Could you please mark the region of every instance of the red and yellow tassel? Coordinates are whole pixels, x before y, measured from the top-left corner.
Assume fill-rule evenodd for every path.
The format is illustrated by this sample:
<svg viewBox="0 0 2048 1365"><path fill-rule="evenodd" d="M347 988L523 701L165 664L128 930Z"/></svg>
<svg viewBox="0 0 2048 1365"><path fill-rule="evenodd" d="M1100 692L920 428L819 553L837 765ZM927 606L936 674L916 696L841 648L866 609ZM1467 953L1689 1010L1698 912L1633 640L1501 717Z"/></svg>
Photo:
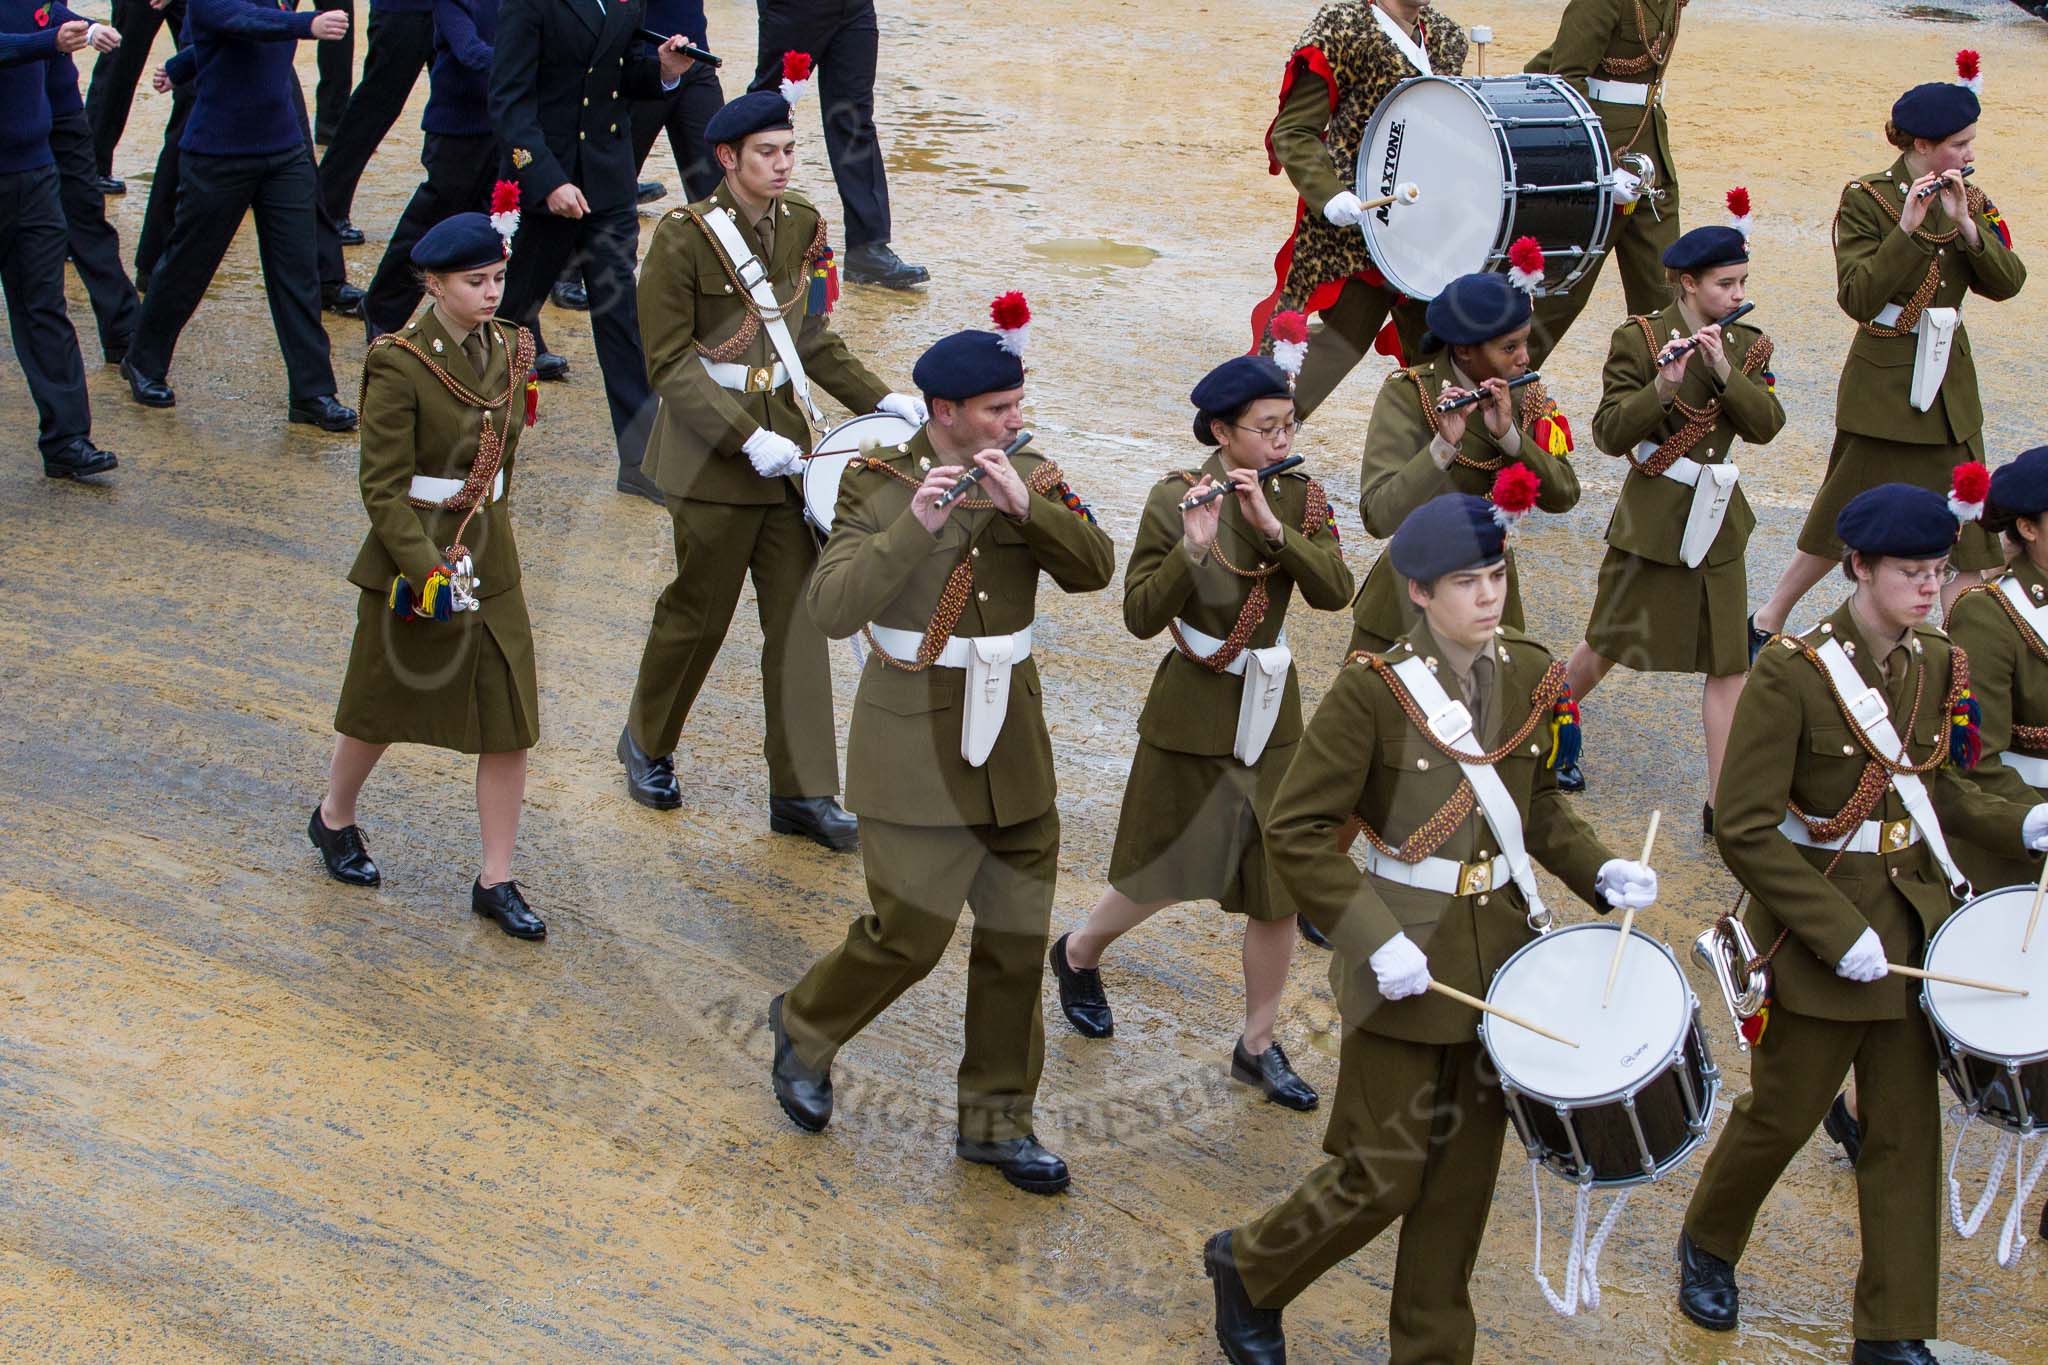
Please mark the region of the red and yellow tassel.
<svg viewBox="0 0 2048 1365"><path fill-rule="evenodd" d="M1758 1045L1767 1028L1771 1009L1771 1002L1767 999L1759 1008L1756 1013L1740 1020L1738 1026L1740 1034L1752 1048Z"/></svg>
<svg viewBox="0 0 2048 1365"><path fill-rule="evenodd" d="M1544 766L1553 771L1569 767L1578 762L1582 741L1579 710L1570 690L1567 686L1554 702L1548 725L1550 745Z"/></svg>
<svg viewBox="0 0 2048 1365"><path fill-rule="evenodd" d="M1574 448L1569 423L1554 403L1546 414L1538 419L1531 429L1531 434L1538 446L1554 457L1569 455Z"/></svg>
<svg viewBox="0 0 2048 1365"><path fill-rule="evenodd" d="M534 426L537 421L539 398L539 383L536 374L530 371L525 386L525 413L524 424L528 427Z"/></svg>
<svg viewBox="0 0 2048 1365"><path fill-rule="evenodd" d="M395 575L387 597L387 604L394 615L403 622L425 619L441 622L447 622L453 616L452 570L444 564L436 567L428 576L423 589L416 595L404 575Z"/></svg>
<svg viewBox="0 0 2048 1365"><path fill-rule="evenodd" d="M833 250L828 245L812 270L807 301L807 312L812 316L825 316L831 312L840 295L840 284Z"/></svg>
<svg viewBox="0 0 2048 1365"><path fill-rule="evenodd" d="M1997 233L2003 246L2010 250L2012 243L2012 237L2006 221L1998 210L1987 202L1983 212L1984 219Z"/></svg>
<svg viewBox="0 0 2048 1365"><path fill-rule="evenodd" d="M1982 745L1980 728L1981 708L1969 688L1963 688L1950 715L1949 758L1954 765L1966 771L1973 770L1981 759Z"/></svg>

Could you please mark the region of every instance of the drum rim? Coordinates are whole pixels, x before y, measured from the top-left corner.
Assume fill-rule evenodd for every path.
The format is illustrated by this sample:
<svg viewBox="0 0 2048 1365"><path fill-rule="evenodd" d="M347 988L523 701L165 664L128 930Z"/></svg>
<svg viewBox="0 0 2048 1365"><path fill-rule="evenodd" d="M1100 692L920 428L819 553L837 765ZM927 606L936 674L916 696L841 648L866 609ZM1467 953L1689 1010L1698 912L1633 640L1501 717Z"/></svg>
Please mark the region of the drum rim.
<svg viewBox="0 0 2048 1365"><path fill-rule="evenodd" d="M2018 1067L2048 1061L2048 1045L2033 1053L1989 1053L1979 1046L1963 1041L1954 1027L1945 1021L1932 995L1932 983L1923 983L1917 993L1921 1009L1936 1033L1942 1051L1959 1050L1984 1061ZM1997 888L1974 895L1953 910L1929 937L1920 960L1924 970L1934 970L1934 954L1944 935L1975 905L1992 897L2016 890L2031 895L2034 889L2031 885L2019 885Z"/></svg>
<svg viewBox="0 0 2048 1365"><path fill-rule="evenodd" d="M913 434L921 428L894 413L877 410L854 415L830 428L815 441L798 478L799 495L805 520L820 534L830 536L830 523L821 521L814 513L809 495L810 476L813 470L824 470L826 459L839 458L849 461L861 453L857 444L853 450L818 453L819 449L840 433L875 419L913 426Z"/></svg>

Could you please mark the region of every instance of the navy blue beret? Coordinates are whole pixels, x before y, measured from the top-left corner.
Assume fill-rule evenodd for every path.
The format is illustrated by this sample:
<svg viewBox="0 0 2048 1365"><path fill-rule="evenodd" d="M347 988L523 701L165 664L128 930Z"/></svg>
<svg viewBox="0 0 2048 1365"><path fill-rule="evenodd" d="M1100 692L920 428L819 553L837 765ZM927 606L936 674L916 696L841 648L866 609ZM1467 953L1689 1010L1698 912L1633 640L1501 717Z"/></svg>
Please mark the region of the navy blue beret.
<svg viewBox="0 0 2048 1365"><path fill-rule="evenodd" d="M1448 345L1478 345L1513 331L1530 321L1534 309L1529 295L1509 282L1505 275L1491 272L1464 275L1453 280L1426 308L1427 331L1421 346L1426 353Z"/></svg>
<svg viewBox="0 0 2048 1365"><path fill-rule="evenodd" d="M1197 384L1190 394L1190 400L1198 410L1193 426L1196 439L1206 445L1217 445L1210 423L1256 400L1267 398L1293 398L1287 374L1271 358L1261 355L1241 355L1216 367Z"/></svg>
<svg viewBox="0 0 2048 1365"><path fill-rule="evenodd" d="M1411 513L1397 529L1387 549L1396 571L1412 580L1429 582L1451 573L1487 566L1500 561L1505 555L1506 529L1495 516L1493 504L1483 497L1459 493L1447 493L1434 498Z"/></svg>
<svg viewBox="0 0 2048 1365"><path fill-rule="evenodd" d="M1690 273L1747 262L1749 258L1746 237L1735 228L1723 225L1697 227L1685 233L1663 253L1661 260L1664 267Z"/></svg>
<svg viewBox="0 0 2048 1365"><path fill-rule="evenodd" d="M981 330L966 330L948 336L930 346L913 366L912 381L926 397L962 401L987 393L1022 387L1025 373L1022 359L1004 348L996 332Z"/></svg>
<svg viewBox="0 0 2048 1365"><path fill-rule="evenodd" d="M1961 526L1943 494L1907 483L1888 483L1866 490L1852 498L1838 514L1835 525L1836 536L1850 549L1867 556L1885 556L1923 560L1939 558L1951 553Z"/></svg>
<svg viewBox="0 0 2048 1365"><path fill-rule="evenodd" d="M1992 472L1990 488L1990 503L2003 513L2015 516L2036 517L2048 511L2048 445L2029 450Z"/></svg>
<svg viewBox="0 0 2048 1365"><path fill-rule="evenodd" d="M746 93L724 104L705 125L704 140L707 148L723 144L739 145L747 136L764 131L789 129L793 127L791 107L779 90L759 90Z"/></svg>
<svg viewBox="0 0 2048 1365"><path fill-rule="evenodd" d="M410 260L418 268L436 273L473 270L502 263L509 254L507 244L483 212L464 212L446 218L425 232L410 251Z"/></svg>
<svg viewBox="0 0 2048 1365"><path fill-rule="evenodd" d="M1982 110L1977 94L1963 84L1936 82L1915 86L1899 98L1892 107L1891 122L1900 133L1933 141L1946 139L1979 119Z"/></svg>

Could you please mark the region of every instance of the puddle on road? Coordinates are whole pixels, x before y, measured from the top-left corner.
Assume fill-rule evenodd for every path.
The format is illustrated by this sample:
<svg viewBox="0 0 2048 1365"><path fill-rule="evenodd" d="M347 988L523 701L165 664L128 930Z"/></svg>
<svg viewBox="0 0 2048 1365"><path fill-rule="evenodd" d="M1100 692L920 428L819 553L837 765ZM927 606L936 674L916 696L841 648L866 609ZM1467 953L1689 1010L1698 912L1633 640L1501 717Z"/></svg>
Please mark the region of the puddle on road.
<svg viewBox="0 0 2048 1365"><path fill-rule="evenodd" d="M1007 174L1001 166L985 164L980 158L1002 144L1002 131L994 120L971 112L938 110L908 110L897 115L889 136L885 164L891 174L926 173L946 177L946 193L976 195L989 191L1025 194L1029 184L1002 178Z"/></svg>
<svg viewBox="0 0 2048 1365"><path fill-rule="evenodd" d="M1956 24L1981 22L1981 15L1942 6L1922 4L1912 4L1900 7L1896 12L1902 17L1927 22Z"/></svg>
<svg viewBox="0 0 2048 1365"><path fill-rule="evenodd" d="M1028 253L1070 273L1100 276L1114 269L1141 269L1161 254L1157 250L1141 245L1120 243L1106 238L1067 238L1027 244L1024 249Z"/></svg>

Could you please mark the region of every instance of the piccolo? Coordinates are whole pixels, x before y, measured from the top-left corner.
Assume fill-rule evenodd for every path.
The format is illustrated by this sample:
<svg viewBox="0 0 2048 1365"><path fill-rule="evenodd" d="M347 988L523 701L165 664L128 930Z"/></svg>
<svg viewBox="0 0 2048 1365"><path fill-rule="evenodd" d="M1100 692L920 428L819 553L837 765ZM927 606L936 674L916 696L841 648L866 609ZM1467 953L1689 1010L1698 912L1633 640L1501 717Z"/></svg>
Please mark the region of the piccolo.
<svg viewBox="0 0 2048 1365"><path fill-rule="evenodd" d="M985 467L976 466L964 474L954 485L939 496L932 505L943 510L964 496L985 477L988 471ZM1001 451L1005 458L1013 456L1033 439L1033 432L1024 429Z"/></svg>
<svg viewBox="0 0 2048 1365"><path fill-rule="evenodd" d="M1965 179L1974 174L1974 165L1964 166L1959 172L1946 173L1932 184L1918 191L1916 198L1920 200L1925 200L1931 198L1940 193L1947 183L1949 174L1957 174L1960 178Z"/></svg>
<svg viewBox="0 0 2048 1365"><path fill-rule="evenodd" d="M1659 353L1656 362L1658 368L1671 363L1698 346L1697 336L1673 341L1665 346ZM1711 325L1724 328L1745 316L1755 308L1754 302L1746 302Z"/></svg>
<svg viewBox="0 0 2048 1365"><path fill-rule="evenodd" d="M1226 481L1206 491L1183 500L1179 505L1181 512L1189 511L1222 498L1235 491L1236 485ZM1269 477L1288 471L1305 463L1304 456L1290 456L1258 470L1257 480L1262 482Z"/></svg>
<svg viewBox="0 0 2048 1365"><path fill-rule="evenodd" d="M1483 400L1486 395L1483 389L1460 398L1440 401L1435 409L1439 414L1454 411L1477 403ZM1508 381L1507 388L1512 391L1541 379L1540 372L1532 370L1513 380Z"/></svg>
<svg viewBox="0 0 2048 1365"><path fill-rule="evenodd" d="M674 49L679 52L702 64L714 68L722 67L722 58L685 40ZM660 47L669 43L672 37L644 28L639 30L639 36Z"/></svg>

